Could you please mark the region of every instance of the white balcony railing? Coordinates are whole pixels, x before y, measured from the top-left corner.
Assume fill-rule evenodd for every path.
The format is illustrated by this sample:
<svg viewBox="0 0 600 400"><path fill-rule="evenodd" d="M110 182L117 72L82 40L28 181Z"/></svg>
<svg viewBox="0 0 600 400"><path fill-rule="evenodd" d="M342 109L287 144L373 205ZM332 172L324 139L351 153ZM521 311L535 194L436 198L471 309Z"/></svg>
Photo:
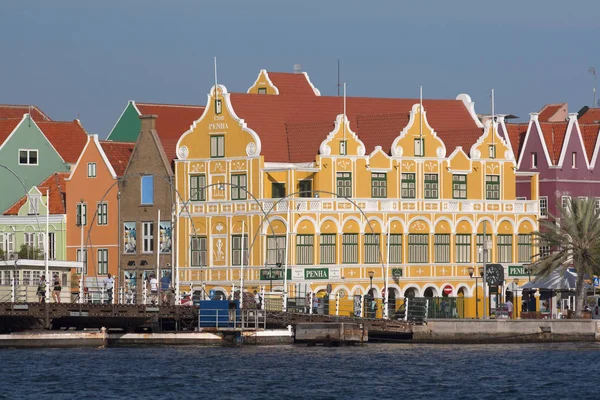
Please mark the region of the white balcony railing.
<svg viewBox="0 0 600 400"><path fill-rule="evenodd" d="M194 214L218 214L247 213L261 213L261 205L265 212L273 214L290 212L356 212L359 208L365 212L405 212L412 213L416 212L429 213L488 213L513 214L518 213L539 214L539 205L537 201L527 200L495 201L469 200L424 200L374 199L354 199L350 202L346 199L318 198L295 198L281 200L277 199L259 200L260 206L254 200L238 201L220 201L192 202L189 207L189 211ZM185 216L186 210L180 206L180 213Z"/></svg>

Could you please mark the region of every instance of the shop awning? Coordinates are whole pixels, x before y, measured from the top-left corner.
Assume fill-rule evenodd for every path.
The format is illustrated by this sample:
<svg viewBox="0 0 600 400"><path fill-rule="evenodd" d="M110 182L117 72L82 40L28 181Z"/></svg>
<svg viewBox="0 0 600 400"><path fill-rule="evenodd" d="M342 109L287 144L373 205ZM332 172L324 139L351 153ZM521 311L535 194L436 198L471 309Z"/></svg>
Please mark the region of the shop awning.
<svg viewBox="0 0 600 400"><path fill-rule="evenodd" d="M552 290L561 291L574 290L576 287L577 274L566 270L558 269L546 276L541 276L532 281L521 286L521 289L533 289ZM586 283L584 283L586 290L591 290L592 286Z"/></svg>

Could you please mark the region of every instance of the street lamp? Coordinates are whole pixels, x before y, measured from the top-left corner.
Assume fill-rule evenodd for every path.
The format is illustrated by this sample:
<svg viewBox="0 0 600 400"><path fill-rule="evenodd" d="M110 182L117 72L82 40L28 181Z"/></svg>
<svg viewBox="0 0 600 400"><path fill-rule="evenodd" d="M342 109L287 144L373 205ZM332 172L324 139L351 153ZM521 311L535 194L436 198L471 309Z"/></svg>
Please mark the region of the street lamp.
<svg viewBox="0 0 600 400"><path fill-rule="evenodd" d="M370 299L369 308L369 317L372 312L373 311L371 311L373 307L373 302L375 301L373 293L373 283L372 285L374 275L374 271L369 271L368 274L370 280L369 301ZM375 317L375 315L371 316L373 317Z"/></svg>
<svg viewBox="0 0 600 400"><path fill-rule="evenodd" d="M478 308L479 299L478 298L478 276L476 275L474 276L475 271L475 267L470 267L469 266L468 271L470 278L474 278L476 281L476 285L475 289L476 295L476 319L479 319ZM479 274L482 279L483 277L483 271L479 270Z"/></svg>
<svg viewBox="0 0 600 400"><path fill-rule="evenodd" d="M515 292L513 304L514 316L514 317L516 320L518 316L518 312L520 305L518 302L518 288L519 280L518 278L514 278L513 282L514 284L514 288Z"/></svg>
<svg viewBox="0 0 600 400"><path fill-rule="evenodd" d="M370 291L371 297L373 294L372 289L373 291L373 286L372 284L374 275L374 271L369 271L368 274L370 281Z"/></svg>

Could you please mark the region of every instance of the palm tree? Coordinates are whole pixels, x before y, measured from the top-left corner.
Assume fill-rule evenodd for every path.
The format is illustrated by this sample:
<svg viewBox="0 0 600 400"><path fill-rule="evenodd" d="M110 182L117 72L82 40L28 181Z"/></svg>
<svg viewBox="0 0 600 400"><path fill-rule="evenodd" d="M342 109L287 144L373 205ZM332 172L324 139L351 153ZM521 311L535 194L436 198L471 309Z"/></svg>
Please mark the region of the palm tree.
<svg viewBox="0 0 600 400"><path fill-rule="evenodd" d="M549 256L543 258L539 257L538 261L534 263L534 269L538 275L547 275L556 270L564 270L572 265L575 269L577 274L576 285L576 296L575 315L581 317L586 298L584 280L585 276L591 277L600 270L600 210L596 209L594 198L574 198L564 207L560 204L559 209L560 218L552 216L541 222L540 231L535 232L537 246L546 246L552 250Z"/></svg>

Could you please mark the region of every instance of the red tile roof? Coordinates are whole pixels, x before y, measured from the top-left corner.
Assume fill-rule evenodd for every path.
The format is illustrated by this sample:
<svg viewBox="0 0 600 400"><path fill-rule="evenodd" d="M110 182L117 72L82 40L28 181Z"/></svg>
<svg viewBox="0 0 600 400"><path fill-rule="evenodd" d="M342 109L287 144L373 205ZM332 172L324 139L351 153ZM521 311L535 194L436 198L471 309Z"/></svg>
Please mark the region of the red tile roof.
<svg viewBox="0 0 600 400"><path fill-rule="evenodd" d="M593 124L599 122L600 122L600 108L589 108L588 110L579 117L578 122L581 124Z"/></svg>
<svg viewBox="0 0 600 400"><path fill-rule="evenodd" d="M542 131L543 136L553 165L557 165L563 145L566 134L566 131L568 126L568 122L563 122L547 123L541 122L540 124Z"/></svg>
<svg viewBox="0 0 600 400"><path fill-rule="evenodd" d="M41 130L64 160L65 162L75 164L77 161L87 141L87 134L81 123L77 120L67 122L60 122L56 121L46 122L36 122Z"/></svg>
<svg viewBox="0 0 600 400"><path fill-rule="evenodd" d="M524 140L528 127L529 123L507 123L506 126L513 153L515 158L518 163L522 148Z"/></svg>
<svg viewBox="0 0 600 400"><path fill-rule="evenodd" d="M2 145L7 138L11 134L22 119L23 118L20 118L16 119L0 119L0 145Z"/></svg>
<svg viewBox="0 0 600 400"><path fill-rule="evenodd" d="M591 162L596 144L599 135L600 129L600 124L580 124L580 129L586 152L589 162Z"/></svg>
<svg viewBox="0 0 600 400"><path fill-rule="evenodd" d="M100 144L115 172L118 177L123 176L134 148L135 143L106 141L100 141Z"/></svg>
<svg viewBox="0 0 600 400"><path fill-rule="evenodd" d="M564 103L560 103L558 104L548 104L543 107L539 114L538 119L541 122L548 122L550 118L551 118L566 104Z"/></svg>
<svg viewBox="0 0 600 400"><path fill-rule="evenodd" d="M52 121L49 117L36 106L32 105L30 110L30 105L16 105L0 104L0 119L15 118L22 119L23 115L29 113L30 111L33 118L36 122L41 121Z"/></svg>
<svg viewBox="0 0 600 400"><path fill-rule="evenodd" d="M268 72L268 76L271 81L277 88L279 92L279 95L310 96L315 96L315 93L308 80L306 75L302 73L292 73L272 72Z"/></svg>
<svg viewBox="0 0 600 400"><path fill-rule="evenodd" d="M166 155L169 160L173 160L176 156L175 144L181 135L188 130L194 121L200 118L204 111L205 106L189 105L178 105L164 104L142 103L134 102L137 108L141 114L154 114L158 116L156 120L156 131L163 145Z"/></svg>
<svg viewBox="0 0 600 400"><path fill-rule="evenodd" d="M50 214L66 214L66 189L65 178L69 177L69 172L62 172L60 173L55 173L51 175L37 186L38 190L42 193L42 197L46 195L47 190L49 190L50 202ZM21 207L26 203L27 197L25 195L3 213L3 215L17 215Z"/></svg>
<svg viewBox="0 0 600 400"><path fill-rule="evenodd" d="M287 162L309 162L314 160L319 151L319 145L332 130L336 116L343 113L343 98L327 96L269 96L254 94L231 93L230 99L236 114L246 122L261 138L262 152L266 161ZM365 144L367 153L371 153L376 145L382 146L383 151L389 154L392 143L406 125L413 105L420 101L416 99L370 98L351 97L347 99L347 112L351 128ZM461 100L424 100L424 108L429 122L446 145L448 155L459 145L467 152L482 134L482 129L478 128Z"/></svg>

